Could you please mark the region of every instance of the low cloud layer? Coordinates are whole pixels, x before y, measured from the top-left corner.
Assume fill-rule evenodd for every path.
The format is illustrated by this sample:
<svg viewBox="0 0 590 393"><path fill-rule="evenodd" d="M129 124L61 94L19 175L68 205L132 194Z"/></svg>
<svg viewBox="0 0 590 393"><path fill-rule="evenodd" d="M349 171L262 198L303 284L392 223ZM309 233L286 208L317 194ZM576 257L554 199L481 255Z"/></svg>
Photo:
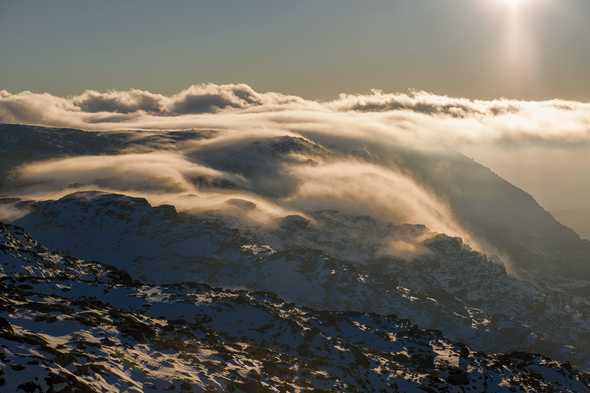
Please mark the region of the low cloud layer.
<svg viewBox="0 0 590 393"><path fill-rule="evenodd" d="M409 176L396 169L357 160L341 154L323 149L303 137L247 134L243 136L222 134L210 139L185 143L172 152L155 152L111 155L88 155L34 162L17 167L12 173L16 183L13 187L21 195L36 199L53 198L80 190L102 190L146 197L156 203L168 203L176 205L179 210L191 212L224 211L232 216L256 217L255 223L268 222L293 214L305 215L309 212L321 210L336 210L356 215L368 215L388 222L401 223L421 223L436 231L469 238L455 221L449 208L438 198Z"/></svg>
<svg viewBox="0 0 590 393"><path fill-rule="evenodd" d="M318 102L279 93L261 93L244 84L204 84L192 86L176 94L169 96L137 89L105 92L87 91L77 96L65 97L29 92L11 93L0 89L0 122L34 124L57 127L69 127L95 130L134 129L179 129L209 127L216 128L273 128L296 130L308 128L314 129L336 125L343 127L341 133L361 127L365 131L388 133L393 138L403 138L408 143L440 145L491 143L503 145L510 144L566 145L590 144L590 103L556 100L536 102L509 100L473 100L440 96L424 92L412 92L405 94L390 94L377 90L364 95L343 94L333 101Z"/></svg>
<svg viewBox="0 0 590 393"><path fill-rule="evenodd" d="M557 100L532 102L499 99L487 101L439 96L423 92L390 94L375 90L365 95L344 94L331 101L318 102L278 93L261 93L243 84L193 86L170 96L137 89L105 92L87 91L77 96L63 97L29 92L11 93L0 89L0 122L76 128L104 132L119 130L159 131L184 130L201 135L197 138L179 138L161 148L147 146L138 153L131 154L123 147L118 155L84 155L27 163L12 172L20 195L53 196L80 189L101 189L146 197L155 203L171 203L181 210L203 213L210 210L230 212L251 222L273 225L287 214L305 215L315 209L336 209L355 214L364 214L389 222L425 224L433 231L460 236L477 244L456 217L447 196L455 190L440 192L438 178L447 174L456 151L485 155L485 151L513 149L516 161L523 151L534 148L537 160L543 160L544 149L557 149L573 155L586 154L590 148L590 103ZM413 246L398 239L383 247L394 254L414 253ZM587 169L576 167L575 161L561 163L564 174Z"/></svg>
<svg viewBox="0 0 590 393"><path fill-rule="evenodd" d="M184 160L175 153L157 153L129 154L75 157L58 160L35 162L16 169L14 174L21 182L21 190L33 189L37 192L93 186L97 188L137 192L166 193L195 192L198 185L233 184L238 185L247 181L237 175L225 174L219 171Z"/></svg>

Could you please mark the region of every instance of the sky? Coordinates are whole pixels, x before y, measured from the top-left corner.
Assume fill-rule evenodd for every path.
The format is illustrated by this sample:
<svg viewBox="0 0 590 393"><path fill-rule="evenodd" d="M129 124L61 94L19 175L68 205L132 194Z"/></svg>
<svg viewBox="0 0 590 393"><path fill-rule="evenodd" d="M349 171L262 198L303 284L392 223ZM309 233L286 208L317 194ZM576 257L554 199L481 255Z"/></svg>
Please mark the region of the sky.
<svg viewBox="0 0 590 393"><path fill-rule="evenodd" d="M585 0L522 0L519 7L509 5L512 0L304 0L297 1L243 0L198 1L190 0L157 1L153 0L103 1L57 0L46 2L26 0L0 0L0 88L12 91L28 90L63 95L78 94L87 89L100 90L138 88L168 94L197 83L246 83L260 91L278 91L313 99L331 99L342 93L360 93L376 88L392 92L402 92L413 89L460 97L537 99L560 98L586 101L590 99L590 47L589 2Z"/></svg>

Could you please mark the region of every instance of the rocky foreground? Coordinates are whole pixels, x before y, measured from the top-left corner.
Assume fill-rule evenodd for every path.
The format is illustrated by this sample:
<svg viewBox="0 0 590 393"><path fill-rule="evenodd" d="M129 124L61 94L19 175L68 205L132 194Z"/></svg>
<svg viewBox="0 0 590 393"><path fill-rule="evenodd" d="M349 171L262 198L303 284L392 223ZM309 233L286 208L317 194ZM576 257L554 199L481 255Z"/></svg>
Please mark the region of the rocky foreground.
<svg viewBox="0 0 590 393"><path fill-rule="evenodd" d="M532 354L519 352L502 354L474 352L464 345L449 341L438 332L417 329L411 322L394 317L360 313L317 312L290 304L269 293L222 290L196 284L143 285L124 272L105 265L56 254L43 247L18 227L0 224L0 392L219 392L223 391L250 392L330 391L371 392L586 392L590 390L590 376L577 371L569 365Z"/></svg>

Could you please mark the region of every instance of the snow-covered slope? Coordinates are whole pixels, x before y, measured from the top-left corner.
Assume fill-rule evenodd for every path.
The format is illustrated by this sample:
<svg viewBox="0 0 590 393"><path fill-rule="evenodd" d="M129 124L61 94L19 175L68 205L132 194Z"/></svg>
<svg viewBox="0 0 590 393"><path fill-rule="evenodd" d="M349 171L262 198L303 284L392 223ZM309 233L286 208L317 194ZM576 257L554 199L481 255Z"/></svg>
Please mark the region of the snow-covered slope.
<svg viewBox="0 0 590 393"><path fill-rule="evenodd" d="M464 345L450 341L438 332L418 329L407 320L367 313L315 311L290 304L269 293L222 290L196 284L147 285L132 279L128 274L115 268L54 253L43 247L18 227L0 225L0 392L156 392L171 391L194 392L232 391L237 392L335 391L430 392L587 392L590 387L590 377L573 369L569 364L522 352L501 354L474 352Z"/></svg>
<svg viewBox="0 0 590 393"><path fill-rule="evenodd" d="M590 368L590 304L588 298L510 276L497 260L473 251L459 239L432 233L421 225L391 225L366 217L344 215L334 211L322 211L311 214L312 223L301 216L287 216L277 228L260 231L233 228L216 215L199 216L177 213L172 206L151 207L145 199L96 192L75 193L56 201L41 202L27 205L33 211L17 222L48 246L77 256L109 263L126 270L135 278L159 284L183 281L204 282L217 286L274 292L290 301L317 309L395 314L412 320L421 327L440 329L448 337L465 342L480 350L502 351L533 350L561 359L572 360L581 367ZM380 249L387 239L413 247L413 255L385 256Z"/></svg>

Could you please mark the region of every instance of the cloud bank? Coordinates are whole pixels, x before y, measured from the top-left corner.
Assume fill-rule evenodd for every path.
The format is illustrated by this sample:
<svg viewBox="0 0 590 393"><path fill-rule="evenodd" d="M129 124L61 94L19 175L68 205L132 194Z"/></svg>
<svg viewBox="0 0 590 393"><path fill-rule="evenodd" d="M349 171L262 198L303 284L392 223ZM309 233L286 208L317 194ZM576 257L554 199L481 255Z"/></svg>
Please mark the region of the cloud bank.
<svg viewBox="0 0 590 393"><path fill-rule="evenodd" d="M257 128L299 130L307 127L312 130L323 127L342 126L344 132L361 127L368 131L390 134L392 138L404 139L408 143L440 145L491 143L502 145L538 144L543 145L565 145L586 144L590 143L590 103L556 100L534 102L499 99L486 101L447 97L418 91L402 94L390 94L375 90L363 95L342 94L336 100L320 102L274 92L261 93L244 84L203 84L193 86L169 96L138 89L102 92L90 90L73 97L58 97L45 93L21 92L16 94L0 89L0 122L33 124L57 127L68 127L92 130L138 129L179 129L209 127L225 129L234 128Z"/></svg>
<svg viewBox="0 0 590 393"><path fill-rule="evenodd" d="M192 86L176 94L166 95L137 89L105 92L87 91L77 96L59 97L44 93L0 91L0 122L75 128L109 133L114 130L135 130L139 132L180 131L200 134L199 138L178 138L164 147L144 146L140 153L122 146L120 154L75 156L26 163L13 171L17 193L37 198L58 195L77 190L98 189L146 197L154 203L172 203L180 210L202 213L217 211L258 224L275 225L290 213L305 216L314 209L336 209L353 214L365 214L387 222L424 224L434 231L460 236L477 246L478 242L457 218L448 198L456 189L440 191L438 178L447 176L457 150L464 152L486 149L560 149L583 155L590 147L590 103L559 100L536 102L509 100L474 100L441 96L418 91L401 94L391 94L376 90L364 95L343 94L331 101L314 101L274 92L261 93L244 84L204 84ZM411 253L413 246L397 240L382 247L395 254ZM462 187L456 178L452 186Z"/></svg>

